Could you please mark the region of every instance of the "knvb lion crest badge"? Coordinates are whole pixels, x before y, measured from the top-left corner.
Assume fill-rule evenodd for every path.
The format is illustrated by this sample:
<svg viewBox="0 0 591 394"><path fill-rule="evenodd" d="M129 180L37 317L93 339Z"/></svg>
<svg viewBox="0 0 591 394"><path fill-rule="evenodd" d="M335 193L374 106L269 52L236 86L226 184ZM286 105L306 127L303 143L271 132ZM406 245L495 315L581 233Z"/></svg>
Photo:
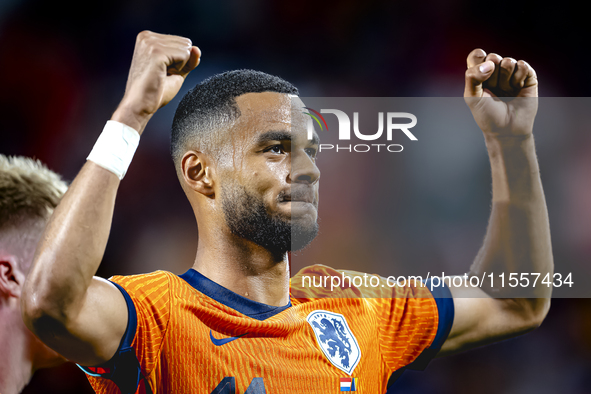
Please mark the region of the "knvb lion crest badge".
<svg viewBox="0 0 591 394"><path fill-rule="evenodd" d="M311 326L315 334L317 342L325 355L333 365L350 375L360 361L361 353L359 345L348 325L344 316L339 314L322 310L317 310L310 313L307 317L307 321Z"/></svg>

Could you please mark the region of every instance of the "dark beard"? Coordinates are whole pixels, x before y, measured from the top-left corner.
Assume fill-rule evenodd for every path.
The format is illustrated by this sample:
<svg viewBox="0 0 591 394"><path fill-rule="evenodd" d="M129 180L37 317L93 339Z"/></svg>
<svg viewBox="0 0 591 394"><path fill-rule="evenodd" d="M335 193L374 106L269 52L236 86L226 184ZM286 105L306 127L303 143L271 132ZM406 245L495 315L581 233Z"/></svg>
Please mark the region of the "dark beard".
<svg viewBox="0 0 591 394"><path fill-rule="evenodd" d="M287 252L300 250L308 246L318 233L318 226L316 222L309 226L303 226L297 223L293 225L277 216L272 216L268 213L263 201L247 191L243 186L234 183L230 185L226 184L222 185L222 207L227 225L232 233L261 246L279 256Z"/></svg>

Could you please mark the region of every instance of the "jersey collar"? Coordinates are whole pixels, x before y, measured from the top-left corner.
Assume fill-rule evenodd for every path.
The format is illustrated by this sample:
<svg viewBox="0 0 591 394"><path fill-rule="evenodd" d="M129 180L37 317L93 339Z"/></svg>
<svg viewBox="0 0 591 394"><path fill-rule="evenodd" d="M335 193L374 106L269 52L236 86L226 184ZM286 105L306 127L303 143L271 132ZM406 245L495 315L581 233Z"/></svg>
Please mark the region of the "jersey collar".
<svg viewBox="0 0 591 394"><path fill-rule="evenodd" d="M231 291L211 280L194 269L189 269L188 271L179 276L197 290L216 301L225 305L249 317L262 321L275 315L290 307L291 307L291 299L286 306L278 307L256 302Z"/></svg>

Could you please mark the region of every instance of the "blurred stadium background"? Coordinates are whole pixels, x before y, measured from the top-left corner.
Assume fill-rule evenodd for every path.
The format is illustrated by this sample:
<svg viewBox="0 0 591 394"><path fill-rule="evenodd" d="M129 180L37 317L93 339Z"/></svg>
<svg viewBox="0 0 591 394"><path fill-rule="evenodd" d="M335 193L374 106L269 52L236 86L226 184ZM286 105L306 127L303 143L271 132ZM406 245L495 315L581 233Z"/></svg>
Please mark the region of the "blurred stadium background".
<svg viewBox="0 0 591 394"><path fill-rule="evenodd" d="M210 2L149 0L85 2L4 0L0 1L0 153L37 157L72 181L103 127L123 94L136 34L145 29L190 37L203 51L202 64L191 74L181 93L213 73L239 68L251 68L279 75L299 86L302 96L427 97L461 97L466 55L475 47L528 60L538 71L542 97L585 97L589 90L586 14L568 1L549 7L537 2L410 1L344 0L284 2L263 0ZM555 299L547 321L540 328L526 336L459 355L433 361L425 372L407 372L389 393L591 393L591 303L589 299ZM170 126L178 98L153 117L119 194L109 246L98 274L105 277L164 269L180 274L192 265L197 239L193 216L177 181L168 152ZM591 133L584 129L555 131L565 137L555 154L550 147L541 150L542 176L553 188L547 188L556 260L590 264L591 256ZM465 258L478 250L485 227L488 206L471 206L469 201L460 201L452 184L421 200L427 208L420 216L402 213L391 231L402 238L394 242L398 256L444 261ZM39 371L24 393L92 393L84 376L74 365ZM403 167L396 172L403 187L396 190L394 202L412 201L424 191L416 177L410 177ZM322 234L341 234L339 204L321 204ZM487 191L489 175L483 148L478 171L462 188L475 184ZM409 227L429 229L430 237L415 241L407 232ZM310 249L310 260L340 268L335 261L323 261L323 251ZM332 192L324 187L322 201L330 201ZM372 266L373 272L389 275L394 273Z"/></svg>

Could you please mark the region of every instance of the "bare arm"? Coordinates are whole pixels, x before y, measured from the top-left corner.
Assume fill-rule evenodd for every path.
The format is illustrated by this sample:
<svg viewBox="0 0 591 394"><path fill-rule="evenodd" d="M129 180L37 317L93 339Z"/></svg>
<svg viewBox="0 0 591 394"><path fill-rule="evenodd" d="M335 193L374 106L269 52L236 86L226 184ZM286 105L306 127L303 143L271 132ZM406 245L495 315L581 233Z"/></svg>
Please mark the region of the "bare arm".
<svg viewBox="0 0 591 394"><path fill-rule="evenodd" d="M121 292L109 282L94 276L101 262L108 240L117 190L120 182L116 175L89 160L82 168L50 219L40 243L24 289L22 310L25 323L46 344L69 359L84 365L97 365L109 360L116 352L127 325L127 307ZM187 74L198 65L200 54L198 48L192 46L190 40L180 37L143 32L138 35L125 95L112 119L131 126L141 134L148 121L157 110L168 103L178 92Z"/></svg>
<svg viewBox="0 0 591 394"><path fill-rule="evenodd" d="M468 274L481 277L483 273L530 273L553 274L553 262L548 216L534 146L533 123L537 109L537 78L534 70L526 63L492 54L487 56L482 50L475 50L468 57L465 97L477 123L483 131L491 165L493 186L492 210L484 243ZM539 326L547 314L550 304L551 288L541 286L513 289L506 285L502 289L497 281L496 286L486 288L457 287L451 289L455 306L455 317L451 332L439 355L449 354L521 334ZM512 101L502 102L496 96L515 97ZM479 69L487 60L492 70Z"/></svg>

